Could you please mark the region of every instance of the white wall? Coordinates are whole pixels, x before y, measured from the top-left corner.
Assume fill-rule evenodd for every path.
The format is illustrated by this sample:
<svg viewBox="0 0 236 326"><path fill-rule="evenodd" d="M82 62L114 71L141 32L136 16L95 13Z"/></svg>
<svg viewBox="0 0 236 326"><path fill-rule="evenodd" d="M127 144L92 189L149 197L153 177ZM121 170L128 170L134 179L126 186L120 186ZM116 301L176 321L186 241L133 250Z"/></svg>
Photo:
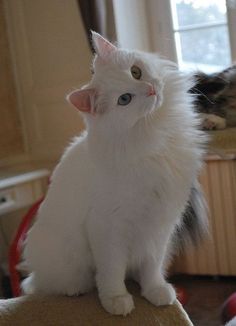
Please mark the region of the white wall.
<svg viewBox="0 0 236 326"><path fill-rule="evenodd" d="M150 45L149 30L147 16L147 11L146 1L140 0L113 0L114 11L116 24L116 29L118 41L121 46L127 48L151 51Z"/></svg>

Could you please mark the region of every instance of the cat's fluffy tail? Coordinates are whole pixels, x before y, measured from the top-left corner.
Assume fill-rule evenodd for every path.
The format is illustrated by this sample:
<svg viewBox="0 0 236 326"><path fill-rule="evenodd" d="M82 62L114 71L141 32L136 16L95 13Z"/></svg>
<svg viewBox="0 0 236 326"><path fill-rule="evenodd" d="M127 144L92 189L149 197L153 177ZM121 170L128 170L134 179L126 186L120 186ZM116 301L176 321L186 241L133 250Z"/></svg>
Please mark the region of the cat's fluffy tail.
<svg viewBox="0 0 236 326"><path fill-rule="evenodd" d="M191 190L190 198L188 204L182 217L182 223L176 227L173 239L175 248L180 250L184 249L190 245L198 246L202 241L208 234L208 221L207 217L208 213L207 205L200 185L198 181L196 181L193 186Z"/></svg>

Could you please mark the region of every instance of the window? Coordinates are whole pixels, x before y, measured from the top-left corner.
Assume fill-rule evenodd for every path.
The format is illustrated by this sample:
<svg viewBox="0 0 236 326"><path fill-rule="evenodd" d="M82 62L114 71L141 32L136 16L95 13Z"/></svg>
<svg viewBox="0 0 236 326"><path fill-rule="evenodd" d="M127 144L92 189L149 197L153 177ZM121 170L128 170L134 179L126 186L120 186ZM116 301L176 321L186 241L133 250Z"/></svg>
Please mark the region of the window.
<svg viewBox="0 0 236 326"><path fill-rule="evenodd" d="M236 62L236 0L149 0L145 2L146 6L146 14L149 31L146 36L150 41L150 45L149 50L157 52L169 59L178 63L181 69L199 69L208 72L217 71L229 66L232 62Z"/></svg>
<svg viewBox="0 0 236 326"><path fill-rule="evenodd" d="M229 66L231 62L231 55L228 29L227 10L225 0L171 0L171 8L172 22L178 65L183 69L198 69L209 72L220 70L227 66Z"/></svg>

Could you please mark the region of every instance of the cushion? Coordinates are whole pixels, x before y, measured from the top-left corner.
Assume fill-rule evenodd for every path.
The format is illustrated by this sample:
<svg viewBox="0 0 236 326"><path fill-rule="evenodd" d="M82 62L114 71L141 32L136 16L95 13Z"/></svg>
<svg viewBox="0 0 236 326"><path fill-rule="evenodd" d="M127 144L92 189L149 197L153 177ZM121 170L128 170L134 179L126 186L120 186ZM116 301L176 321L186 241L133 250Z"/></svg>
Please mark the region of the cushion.
<svg viewBox="0 0 236 326"><path fill-rule="evenodd" d="M111 315L104 310L100 303L96 292L77 297L53 296L41 296L31 295L10 299L0 300L0 326L53 326L53 325L60 326L117 326L145 325L152 326L186 326L193 325L186 313L178 301L169 306L156 307L140 296L138 288L133 284L130 291L134 296L135 310L129 315L125 317L121 316L115 316Z"/></svg>

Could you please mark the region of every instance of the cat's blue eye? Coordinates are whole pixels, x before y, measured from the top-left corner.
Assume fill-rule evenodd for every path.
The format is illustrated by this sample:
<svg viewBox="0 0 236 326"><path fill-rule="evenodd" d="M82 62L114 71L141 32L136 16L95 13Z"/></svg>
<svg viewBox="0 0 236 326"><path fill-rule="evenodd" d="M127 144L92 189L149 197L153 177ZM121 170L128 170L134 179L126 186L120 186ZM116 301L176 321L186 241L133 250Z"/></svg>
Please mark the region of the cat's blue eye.
<svg viewBox="0 0 236 326"><path fill-rule="evenodd" d="M118 105L122 105L123 106L127 105L131 102L132 98L132 95L129 93L124 93L126 94L122 94L118 99Z"/></svg>

